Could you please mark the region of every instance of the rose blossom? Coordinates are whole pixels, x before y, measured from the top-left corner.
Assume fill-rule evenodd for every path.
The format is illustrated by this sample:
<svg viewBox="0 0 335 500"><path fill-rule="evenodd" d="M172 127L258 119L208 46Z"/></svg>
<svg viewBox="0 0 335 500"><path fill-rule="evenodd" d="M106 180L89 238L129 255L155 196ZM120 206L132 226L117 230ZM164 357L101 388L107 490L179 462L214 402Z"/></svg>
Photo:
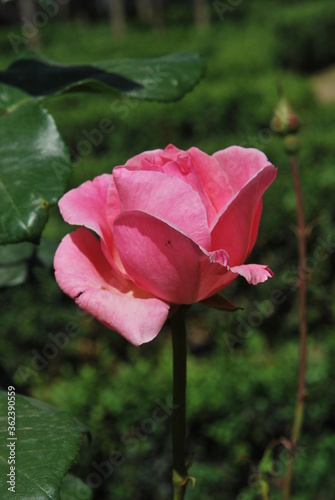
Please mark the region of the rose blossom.
<svg viewBox="0 0 335 500"><path fill-rule="evenodd" d="M167 318L171 304L189 304L209 298L228 285L240 274L253 285L264 281L273 275L266 265L244 264L256 241L262 209L262 195L276 177L276 169L259 150L233 146L209 156L195 147L183 152L171 144L163 150L147 151L132 158L123 166L116 167L111 174L103 174L66 193L59 202L61 214L68 223L85 227L65 236L57 250L54 263L56 280L63 291L72 297L80 307L136 345L152 340L159 332ZM99 235L98 239L90 230Z"/></svg>

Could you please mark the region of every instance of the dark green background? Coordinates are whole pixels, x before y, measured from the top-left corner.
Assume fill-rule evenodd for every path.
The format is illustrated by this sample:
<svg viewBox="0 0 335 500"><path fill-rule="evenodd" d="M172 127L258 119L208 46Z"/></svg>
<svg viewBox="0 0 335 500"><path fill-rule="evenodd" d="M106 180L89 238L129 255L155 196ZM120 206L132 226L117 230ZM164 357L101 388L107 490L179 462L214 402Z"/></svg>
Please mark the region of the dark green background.
<svg viewBox="0 0 335 500"><path fill-rule="evenodd" d="M234 144L261 149L278 168L278 178L265 195L263 216L258 241L249 261L268 264L276 276L266 283L253 288L239 279L224 294L245 310L229 314L194 305L189 314L188 406L189 452L193 464L189 473L197 478L195 490L189 489L185 497L196 500L224 498L246 500L257 498L256 488L252 486L262 455L273 440L290 434L297 383L298 335L295 205L289 165L280 140L268 126L277 100L277 83L280 78L286 96L302 119L299 157L308 226L308 314L309 328L306 412L294 475L293 498L298 500L329 499L335 496L333 465L335 459L334 270L335 97L323 101L315 90L315 81L326 81L323 71L335 63L334 41L335 15L332 2L249 2L245 1L224 16L222 23L211 3L212 27L202 32L193 27L189 10L181 8L168 10L165 31L154 34L148 27L131 20L125 39L112 39L107 21L89 25L50 22L41 30L42 50L47 57L63 63L81 63L114 58L159 56L181 50L197 50L208 59L207 75L197 88L176 104L141 103L97 94L72 95L46 100L45 107L52 113L75 161L69 188L124 163L129 157L144 150L165 147L170 141L183 150L195 145L209 153ZM138 350L84 314L79 314L73 302L62 294L48 269L35 265L27 285L1 290L1 363L19 387L35 397L69 410L92 430L93 443L85 447L73 471L85 481L97 470L93 465L108 461L114 449L125 458L94 491L96 499L164 500L170 497L171 444L170 439L170 418L157 424L153 432L136 435L136 429L153 415L158 403L171 395L171 344L168 326L154 341ZM79 155L80 144L106 118L112 119L115 129L89 148L89 154ZM53 208L43 235L58 240L70 229ZM0 34L1 65L4 69L14 57L8 38L9 31L20 33L19 27L2 27ZM278 484L286 459L278 446L270 499L281 498ZM54 344L57 333L72 332L54 358L48 344ZM274 290L280 290L282 300L274 300Z"/></svg>

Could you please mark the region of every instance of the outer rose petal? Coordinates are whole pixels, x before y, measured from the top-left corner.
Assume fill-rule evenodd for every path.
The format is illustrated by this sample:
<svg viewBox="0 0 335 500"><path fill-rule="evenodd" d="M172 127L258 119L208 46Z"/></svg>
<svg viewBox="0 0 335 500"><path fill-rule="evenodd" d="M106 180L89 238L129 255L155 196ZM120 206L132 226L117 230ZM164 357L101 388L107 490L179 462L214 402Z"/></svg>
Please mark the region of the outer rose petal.
<svg viewBox="0 0 335 500"><path fill-rule="evenodd" d="M273 273L266 265L248 264L247 265L235 266L230 269L233 273L237 273L242 276L247 280L249 284L257 285L259 283L266 281L268 278L273 277Z"/></svg>
<svg viewBox="0 0 335 500"><path fill-rule="evenodd" d="M258 150L253 148L245 148L238 146L232 146L213 154L213 157L218 163L220 171L224 171L233 194L234 195L242 189L249 181L252 178L267 165L269 165L269 162L265 154Z"/></svg>
<svg viewBox="0 0 335 500"><path fill-rule="evenodd" d="M59 208L64 220L70 224L84 226L96 232L101 237L106 237L108 243L109 237L112 237L109 222L106 217L106 211L108 192L110 184L114 182L112 174L104 174L97 177L91 181L87 181L78 187L67 192L59 201Z"/></svg>
<svg viewBox="0 0 335 500"><path fill-rule="evenodd" d="M104 174L93 179L93 181L87 181L78 187L69 191L60 199L59 204L60 211L65 221L71 224L84 226L92 230L100 236L102 249L105 256L114 269L122 275L126 275L115 247L113 239L112 228L113 221L119 212L119 199L112 174Z"/></svg>
<svg viewBox="0 0 335 500"><path fill-rule="evenodd" d="M268 186L272 183L275 178L277 173L275 169L270 163L261 170L240 190L232 201L222 211L218 216L217 221L214 221L211 233L212 237L212 250L224 248L229 254L231 266L239 265L244 263L249 254L256 239L260 217L261 207L260 203L263 195Z"/></svg>
<svg viewBox="0 0 335 500"><path fill-rule="evenodd" d="M99 242L88 230L80 228L65 237L56 251L54 263L56 280L63 291L75 299L78 305L109 328L118 332L136 346L154 339L160 331L169 313L169 305L146 292L137 288L134 284L117 275L106 260L101 250Z"/></svg>
<svg viewBox="0 0 335 500"><path fill-rule="evenodd" d="M151 171L129 171L123 168L117 168L113 173L120 200L121 213L127 211L136 210L148 213L173 225L182 230L201 246L209 250L211 241L207 221L206 212L199 196L190 186L181 180L159 172Z"/></svg>
<svg viewBox="0 0 335 500"><path fill-rule="evenodd" d="M263 205L263 200L261 199L255 211L251 225L250 230L250 234L249 247L247 251L247 256L249 256L256 242L261 218Z"/></svg>
<svg viewBox="0 0 335 500"><path fill-rule="evenodd" d="M128 274L140 288L147 290L163 300L178 304L191 304L213 295L233 281L237 276L233 273L228 271L226 264L227 260L223 250L215 253L207 252L186 235L161 220L143 212L133 211L120 214L114 225L114 238L122 261Z"/></svg>
<svg viewBox="0 0 335 500"><path fill-rule="evenodd" d="M192 303L197 289L199 276L197 270L201 254L202 253L197 244L185 235L161 220L143 212L135 211L121 213L114 223L114 239L124 266L128 274L139 287L150 292L160 298L175 303Z"/></svg>

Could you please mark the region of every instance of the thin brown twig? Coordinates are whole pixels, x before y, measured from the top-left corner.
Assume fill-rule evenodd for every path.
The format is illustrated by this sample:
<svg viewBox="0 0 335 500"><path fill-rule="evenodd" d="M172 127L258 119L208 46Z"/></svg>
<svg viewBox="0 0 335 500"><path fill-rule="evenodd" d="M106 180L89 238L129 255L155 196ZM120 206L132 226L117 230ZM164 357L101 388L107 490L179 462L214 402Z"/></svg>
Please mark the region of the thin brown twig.
<svg viewBox="0 0 335 500"><path fill-rule="evenodd" d="M306 301L307 277L305 269L306 259L306 230L304 213L302 192L297 159L296 156L291 156L290 160L296 203L298 229L297 234L298 238L299 260L299 319L300 341L299 366L299 374L296 406L291 437L292 447L292 457L287 466L284 482L283 496L283 500L290 500L291 485L294 462L295 449L299 438L302 425L305 402L306 388L305 389L306 370L307 348L307 324Z"/></svg>

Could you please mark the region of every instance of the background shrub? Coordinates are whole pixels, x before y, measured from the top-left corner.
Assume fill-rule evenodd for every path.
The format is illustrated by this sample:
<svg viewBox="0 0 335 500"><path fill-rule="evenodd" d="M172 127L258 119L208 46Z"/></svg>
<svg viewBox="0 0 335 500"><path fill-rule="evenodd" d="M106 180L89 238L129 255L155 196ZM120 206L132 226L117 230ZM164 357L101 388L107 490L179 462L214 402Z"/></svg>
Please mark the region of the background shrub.
<svg viewBox="0 0 335 500"><path fill-rule="evenodd" d="M270 5L261 0L250 3L244 2L221 23L212 9L213 25L209 31L198 32L193 26L177 23L157 35L135 24L123 40L111 39L108 25L103 22L89 26L67 23L46 25L42 33L43 51L48 57L63 62L87 62L112 58L161 55L178 50L198 50L208 59L208 72L203 82L180 102L166 105L121 101L109 95L72 95L48 100L46 106L52 113L73 154L74 166L69 188L124 163L131 156L145 150L166 146L170 142L185 150L195 144L209 153L234 144L261 149L278 168L278 178L264 197L264 211L258 241L250 261L267 263L275 272L274 279L258 287L250 287L240 278L224 294L245 309L235 314L218 313L195 304L189 315L188 405L189 453L194 462L190 471L197 479L197 487L186 495L195 500L228 498L257 499L257 492L251 480L266 449L274 440L290 434L297 383L298 336L297 299L297 256L295 232L295 204L288 161L279 138L275 137L269 125L277 99L277 81L280 74L284 92L302 119L299 154L307 220L310 226L308 245L309 266L308 301L309 338L308 395L300 451L296 462L293 495L298 500L334 497L334 411L335 402L334 271L333 244L335 240L334 157L334 102L321 103L314 93L308 78L296 72L314 70L333 61L332 39L334 18L329 3L277 2ZM137 350L80 311L59 289L51 272L41 267L35 267L27 284L1 291L0 311L3 333L1 337L2 366L18 388L34 396L67 409L90 427L93 437L92 445L84 447L74 471L86 480L99 464L107 460L113 450L118 450L126 460L94 491L97 499L165 500L170 497L170 473L171 463L170 418L134 442L134 431L171 392L171 345L168 325L153 342ZM74 155L85 130L93 130L105 116L113 120L116 128L87 156ZM74 324L77 333L40 369L46 345L70 324ZM58 240L72 228L63 222L56 207L51 212L44 236ZM271 498L280 498L279 473L272 478ZM321 260L316 257L321 241L330 247L328 258ZM270 298L274 289L280 290L284 301L274 306ZM262 324L254 328L250 319L255 312L262 314ZM0 55L3 68L10 62L11 54L4 50ZM0 47L8 47L7 32L0 30ZM126 117L120 111L121 106L129 111ZM181 9L175 16L184 16Z"/></svg>

